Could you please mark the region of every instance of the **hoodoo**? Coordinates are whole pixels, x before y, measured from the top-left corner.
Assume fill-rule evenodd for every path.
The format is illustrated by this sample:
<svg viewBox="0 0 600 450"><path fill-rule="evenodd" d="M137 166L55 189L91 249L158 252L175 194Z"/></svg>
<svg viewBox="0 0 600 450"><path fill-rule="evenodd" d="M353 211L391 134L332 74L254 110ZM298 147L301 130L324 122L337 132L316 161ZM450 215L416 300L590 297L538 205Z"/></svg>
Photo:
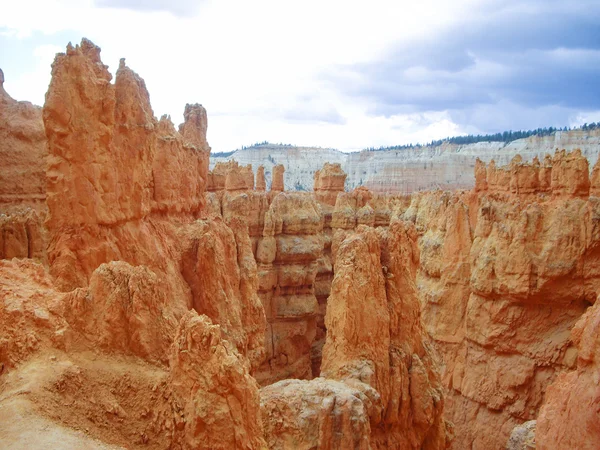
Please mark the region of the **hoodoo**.
<svg viewBox="0 0 600 450"><path fill-rule="evenodd" d="M591 168L585 152L560 150L528 161L517 155L499 163L473 159L470 190L405 192L399 186L422 186L416 174L390 166L381 177L347 192L353 176L337 161L314 172L312 193L286 191L286 179L299 179L290 166L254 164L233 160L210 165L207 112L199 103L184 106L184 122L176 129L169 117L155 118L144 80L121 60L114 79L100 57L100 48L85 39L56 56L43 109L13 99L4 91L4 73L0 73L0 442L8 448L381 449L590 449L599 447L598 390L600 255L600 162ZM437 164L432 170L436 177L445 170Z"/></svg>

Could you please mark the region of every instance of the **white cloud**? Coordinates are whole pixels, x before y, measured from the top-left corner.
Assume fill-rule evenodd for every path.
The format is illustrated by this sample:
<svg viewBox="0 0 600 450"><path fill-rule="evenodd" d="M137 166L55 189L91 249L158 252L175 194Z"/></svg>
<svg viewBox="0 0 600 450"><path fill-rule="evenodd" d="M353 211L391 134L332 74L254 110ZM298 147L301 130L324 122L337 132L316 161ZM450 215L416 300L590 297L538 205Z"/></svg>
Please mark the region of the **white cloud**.
<svg viewBox="0 0 600 450"><path fill-rule="evenodd" d="M41 104L48 83L53 53L65 50L45 41L60 33L72 34L75 44L84 35L101 47L103 60L114 73L120 57L125 57L128 65L145 79L156 115L170 114L175 122L181 121L185 103L200 102L209 112L209 141L215 151L224 151L253 142L267 140L350 149L431 140L463 132L447 113L372 116L378 106L367 101L348 98L327 87L318 75L331 66L380 60L397 42L410 43L464 20L464 16L477 14L478 0L443 1L439 0L401 1L306 0L302 2L271 0L207 0L200 3L195 14L177 15L177 11L186 11L191 3L183 1L172 14L164 10L164 2L154 1L150 9L133 0L121 4L116 0L104 1L109 7L97 8L92 0L21 0L4 4L0 18L0 32L5 39L32 40L36 44L31 54L22 57L37 60L33 69L16 74L6 73L14 97ZM498 67L481 63L479 70L498 71ZM417 78L424 74L415 72Z"/></svg>

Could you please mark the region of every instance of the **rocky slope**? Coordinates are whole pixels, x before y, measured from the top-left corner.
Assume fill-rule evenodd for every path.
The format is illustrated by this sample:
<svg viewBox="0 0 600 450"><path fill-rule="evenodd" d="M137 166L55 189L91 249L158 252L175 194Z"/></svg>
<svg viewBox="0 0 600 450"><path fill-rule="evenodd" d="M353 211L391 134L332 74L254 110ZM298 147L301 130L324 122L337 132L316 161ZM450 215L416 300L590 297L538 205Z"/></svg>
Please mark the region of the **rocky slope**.
<svg viewBox="0 0 600 450"><path fill-rule="evenodd" d="M18 206L28 206L43 210L45 206L45 158L47 151L41 109L28 102L15 101L4 89L4 74L0 69L0 205L3 211L7 212Z"/></svg>
<svg viewBox="0 0 600 450"><path fill-rule="evenodd" d="M10 447L97 448L208 448L212 449L319 448L353 445L363 448L445 448L448 438L438 366L420 324L416 286L416 234L399 221L389 234L369 226L345 227L337 239L333 237L333 205L345 177L338 167L325 168L316 183L323 196L284 192L284 166L275 166L270 191L260 174L255 186L252 168L229 162L208 172L207 116L201 105L188 105L178 132L168 118L155 119L143 80L121 61L114 84L96 45L85 39L56 56L42 117L48 153L35 163L44 167L45 203L32 205L30 197L14 198L4 214L0 282L0 418L0 441ZM357 300L367 309L377 308L384 345L349 340L340 354L334 351L336 336L356 336L358 320L340 321L347 314L358 319ZM360 299L338 287L348 283L354 259L364 260L379 286L377 298ZM365 209L372 196L362 191L345 202ZM342 225L364 223L350 220L348 207L337 218ZM323 204L329 204L329 235L325 238ZM318 271L325 275L319 302L315 288ZM11 111L3 129L14 132L10 119L20 111ZM369 247L353 247L364 236L370 241ZM329 285L334 295L329 303L322 298ZM322 364L315 342L325 343ZM24 174L34 185L39 173L32 171ZM10 151L27 152L26 145Z"/></svg>
<svg viewBox="0 0 600 450"><path fill-rule="evenodd" d="M0 442L11 448L38 447L68 448L377 449L465 449L518 448L597 448L598 294L600 287L600 162L592 168L582 151L562 151L527 162L518 155L506 165L473 160L472 190L406 194L373 192L364 186L345 192L348 179L341 163L326 164L314 172L312 193L285 192L294 170L282 165L255 168L233 161L217 163L210 172L206 112L201 105L187 105L178 131L168 118L155 119L143 80L121 61L114 84L95 44L85 40L55 58L46 103L41 111L3 95L0 128L6 136L0 194L16 190L10 177L19 172L24 189L0 200ZM570 136L573 146L583 138L575 133Z"/></svg>
<svg viewBox="0 0 600 450"><path fill-rule="evenodd" d="M558 132L554 135L541 137L535 136L514 141L507 144L495 142L484 142L466 145L446 144L436 147L425 147L400 150L368 151L345 153L330 149L268 145L262 145L237 151L226 157L211 157L211 168L218 162L233 160L256 167L263 165L269 175L272 165L283 163L288 170L286 181L286 190L311 190L313 175L326 163L339 163L348 176L346 183L347 189L365 186L374 191L411 193L417 191L436 189L471 189L474 185L473 169L477 158L489 163L493 158L498 164L505 165L518 153L525 161L531 161L535 157L542 159L546 153L552 153L557 149L575 150L580 149L592 165L597 160L600 146L600 128L590 131L576 130L564 132Z"/></svg>
<svg viewBox="0 0 600 450"><path fill-rule="evenodd" d="M570 330L589 305L594 303L600 286L597 230L598 198L588 195L597 189L596 182L590 183L588 161L578 153L557 152L554 156L528 164L517 157L506 167L477 163L475 189L469 192L449 193L438 192L415 195L404 217L414 222L421 236L419 242L422 260L417 280L420 289L424 324L443 356L445 367L442 375L447 391L447 418L455 424L454 448L502 448L514 426L537 417L547 387L561 371L574 367L577 351L569 338Z"/></svg>

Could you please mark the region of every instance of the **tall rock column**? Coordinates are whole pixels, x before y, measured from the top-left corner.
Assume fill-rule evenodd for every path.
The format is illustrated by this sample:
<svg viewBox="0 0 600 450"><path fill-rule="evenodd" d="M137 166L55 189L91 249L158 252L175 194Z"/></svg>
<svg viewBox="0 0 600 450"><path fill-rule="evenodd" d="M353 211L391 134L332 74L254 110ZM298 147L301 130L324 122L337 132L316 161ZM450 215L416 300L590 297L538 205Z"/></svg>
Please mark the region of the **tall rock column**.
<svg viewBox="0 0 600 450"><path fill-rule="evenodd" d="M284 177L285 167L279 163L278 165L274 166L272 172L272 177L271 192L275 193L284 191Z"/></svg>
<svg viewBox="0 0 600 450"><path fill-rule="evenodd" d="M256 254L259 278L259 295L263 302L268 323L266 340L267 362L256 376L261 384L267 384L285 378L312 378L310 358L310 350L316 334L316 318L318 311L318 305L314 291L315 278L318 266L317 262L323 253L322 219L318 205L310 195L296 193L280 193L273 200L268 211L265 215L263 237L259 240Z"/></svg>
<svg viewBox="0 0 600 450"><path fill-rule="evenodd" d="M419 257L414 226L395 220L388 230L361 225L354 231L339 231L334 242L335 274L328 303L326 316L327 336L323 352L321 377L343 381L346 385L358 387L365 383L377 392L369 411L371 430L371 448L402 449L446 449L447 432L443 414L444 403L438 369L420 323L420 313L415 278ZM360 389L367 395L368 390Z"/></svg>
<svg viewBox="0 0 600 450"><path fill-rule="evenodd" d="M205 137L206 128L205 111L198 104L186 107L186 121L182 128L186 138L176 131L167 117L157 121L153 113L144 81L121 60L114 86L107 67L100 60L100 48L84 38L79 46L68 45L66 53L58 53L52 67L52 76L43 111L43 117L49 152L46 172L48 216L46 223L50 236L48 251L51 272L63 290L86 286L93 271L102 263L114 260L123 260L134 265L146 265L161 273L169 272L180 294L186 295L173 257L174 237L168 227L150 226L149 222L162 221L168 214L176 214L184 220L193 220L203 207L208 165L208 148Z"/></svg>
<svg viewBox="0 0 600 450"><path fill-rule="evenodd" d="M320 373L320 368L322 347L325 341L326 329L324 320L326 311L326 306L333 278L333 268L331 258L332 231L331 224L333 211L338 194L344 191L344 185L347 175L341 168L341 164L332 164L326 163L323 168L315 173L314 180L314 190L316 199L319 204L324 221L323 228L324 245L322 258L320 258L315 283L315 293L319 306L319 314L317 318L317 335L311 351L311 357L313 373Z"/></svg>
<svg viewBox="0 0 600 450"><path fill-rule="evenodd" d="M266 190L265 171L264 166L262 165L258 167L256 175L256 190L262 192Z"/></svg>

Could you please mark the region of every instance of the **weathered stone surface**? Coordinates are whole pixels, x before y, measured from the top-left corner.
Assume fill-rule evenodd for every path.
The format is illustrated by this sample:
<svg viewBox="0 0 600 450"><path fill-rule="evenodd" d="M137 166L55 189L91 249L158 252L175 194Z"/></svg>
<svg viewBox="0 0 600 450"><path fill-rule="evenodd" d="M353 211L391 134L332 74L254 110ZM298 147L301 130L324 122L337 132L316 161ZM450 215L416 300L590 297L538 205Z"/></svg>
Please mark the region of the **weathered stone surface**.
<svg viewBox="0 0 600 450"><path fill-rule="evenodd" d="M102 348L106 353L114 352L137 355L147 360L166 363L169 348L174 338L178 322L186 311L184 307L167 299L159 277L144 266L133 267L125 262L117 261L99 266L92 275L89 288L78 289L66 295L63 302L64 309L61 314L75 331L85 336L93 347Z"/></svg>
<svg viewBox="0 0 600 450"><path fill-rule="evenodd" d="M285 169L283 165L280 164L273 167L272 175L271 192L280 192L284 191L284 175Z"/></svg>
<svg viewBox="0 0 600 450"><path fill-rule="evenodd" d="M371 425L371 445L375 448L445 448L448 438L446 424L442 418L444 403L437 366L420 325L420 312L416 287L414 281L419 258L415 229L401 221L394 221L388 230L359 226L355 232L338 231L333 249L335 275L327 305L326 323L327 334L321 367L321 376L348 382L359 381L372 387L378 393L379 401L369 412Z"/></svg>
<svg viewBox="0 0 600 450"><path fill-rule="evenodd" d="M267 361L256 376L261 384L268 384L284 378L313 378L310 354L311 347L316 335L316 322L319 309L314 289L318 261L323 255L323 219L318 205L312 196L296 193L281 193L274 197L264 217L263 237L258 240L256 255L258 264L259 286L259 294L264 306L268 324L266 345Z"/></svg>
<svg viewBox="0 0 600 450"><path fill-rule="evenodd" d="M12 208L12 211L6 214L0 214L0 259L25 258L33 258L39 261L46 262L46 232L43 226L43 219L44 213L31 208L21 208Z"/></svg>
<svg viewBox="0 0 600 450"><path fill-rule="evenodd" d="M226 339L236 346L239 352L249 358L253 367L260 365L264 358L264 343L265 317L263 307L257 295L258 280L256 267L247 230L239 223L235 223L232 229L219 219L199 221L187 229L183 237L182 274L192 292L192 306L198 313L207 315L214 323L219 324Z"/></svg>
<svg viewBox="0 0 600 450"><path fill-rule="evenodd" d="M575 197L579 196L588 197L590 190L590 182L588 161L581 153L580 148L568 153L564 150L556 151L552 159L547 154L542 165L536 156L531 163L524 163L521 156L517 155L513 158L508 166L497 167L493 159L487 167L478 159L476 165L476 178L475 191L506 192L519 196L536 193L549 192L556 196L564 196Z"/></svg>
<svg viewBox="0 0 600 450"><path fill-rule="evenodd" d="M15 101L4 89L4 74L0 71L0 211L5 212L10 211L13 206L27 206L38 210L45 211L45 201L46 185L45 170L47 150L41 108L28 102Z"/></svg>
<svg viewBox="0 0 600 450"><path fill-rule="evenodd" d="M266 189L265 172L264 165L263 167L262 165L258 167L256 177L256 190L259 191L265 191Z"/></svg>
<svg viewBox="0 0 600 450"><path fill-rule="evenodd" d="M170 374L169 383L176 401L183 405L182 419L179 423L183 428L174 441L185 448L238 449L255 449L267 448L263 437L258 384L249 374L249 366L229 341L222 338L220 327L212 324L208 318L190 311L182 318L169 354Z"/></svg>
<svg viewBox="0 0 600 450"><path fill-rule="evenodd" d="M190 219L203 208L208 155L208 148L197 149L194 145L204 145L205 122L195 120L199 108L188 108L187 121L182 129L195 142L189 145L166 118L159 122L154 118L144 81L121 61L114 85L110 83L112 77L100 59L100 49L85 38L76 48L69 45L66 53L57 55L52 70L52 77L43 111L43 116L49 151L47 171L47 199L49 214L46 224L50 235L49 258L51 270L63 290L86 286L93 271L102 263L117 260L146 265L156 272L170 272L175 279L170 281L181 296L184 289L176 266L166 254L173 254L174 235L168 224L162 224L162 217L153 218L150 213L187 214Z"/></svg>
<svg viewBox="0 0 600 450"><path fill-rule="evenodd" d="M343 171L340 164L333 164L325 163L322 169L316 172L314 176L314 184L313 189L315 193L316 197L319 202L334 206L336 202L337 194L344 191L344 186L347 175Z"/></svg>
<svg viewBox="0 0 600 450"><path fill-rule="evenodd" d="M558 448L573 449L594 449L600 447L600 419L598 415L598 405L600 401L600 390L598 383L600 356L600 302L595 302L580 319L572 330L571 339L576 350L577 360L576 368L572 371L560 374L548 389L537 419L536 436L536 449L547 450Z"/></svg>
<svg viewBox="0 0 600 450"><path fill-rule="evenodd" d="M89 429L89 435L112 445L140 447L444 449L449 443L454 422L454 448L502 448L514 429L512 445L525 449L532 444L531 419L536 419L539 448L597 448L597 308L594 304L600 288L600 212L598 163L591 172L582 152L560 152L527 162L515 155L508 165L475 161L475 188L469 192L428 192L407 196L379 194L363 187L342 193L346 176L338 164L327 165L314 176L314 194L284 193L283 166L273 165L271 192L266 193L265 168L258 171L255 192L252 166L229 162L208 170L207 116L202 105L185 105L185 121L177 132L168 117L155 119L143 80L121 61L114 85L95 45L86 40L56 58L43 116L49 151L46 179L48 242L42 223L47 217L39 195L39 111L10 99L0 86L0 137L6 136L6 176L0 182L0 250L0 268L0 413L27 418L21 428L37 429L52 419L52 432L73 438L65 429ZM386 190L402 170L390 165L372 185ZM10 177L25 164L23 190L11 186ZM0 419L0 438L13 439L20 427L7 428ZM411 170L405 185L419 186ZM440 366L427 333L442 356ZM255 376L263 386L261 405Z"/></svg>
<svg viewBox="0 0 600 450"><path fill-rule="evenodd" d="M447 391L446 417L455 424L454 448L502 448L516 425L536 418L547 387L561 371L573 365L573 350L569 342L570 330L588 305L594 302L599 285L598 270L597 199L585 197L585 183L569 181L567 173L579 174L585 165L577 152L572 155L558 152L553 160L546 158L543 163L524 164L517 158L507 167L487 166L486 184L480 182L473 192L444 193L440 192L417 194L404 216L414 222L420 235L421 262L417 277L421 300L424 326L432 337L445 362L442 378ZM481 163L475 171L482 173Z"/></svg>
<svg viewBox="0 0 600 450"><path fill-rule="evenodd" d="M317 378L311 381L295 380L283 380L261 389L261 409L265 432L265 436L269 449L279 450L288 449L357 449L362 450L371 449L369 438L370 433L369 410L372 406L372 400L360 390L338 381ZM370 394L377 396L372 389Z"/></svg>
<svg viewBox="0 0 600 450"><path fill-rule="evenodd" d="M536 421L532 420L524 423L514 428L507 443L506 450L530 450L536 448L535 432L536 428Z"/></svg>

